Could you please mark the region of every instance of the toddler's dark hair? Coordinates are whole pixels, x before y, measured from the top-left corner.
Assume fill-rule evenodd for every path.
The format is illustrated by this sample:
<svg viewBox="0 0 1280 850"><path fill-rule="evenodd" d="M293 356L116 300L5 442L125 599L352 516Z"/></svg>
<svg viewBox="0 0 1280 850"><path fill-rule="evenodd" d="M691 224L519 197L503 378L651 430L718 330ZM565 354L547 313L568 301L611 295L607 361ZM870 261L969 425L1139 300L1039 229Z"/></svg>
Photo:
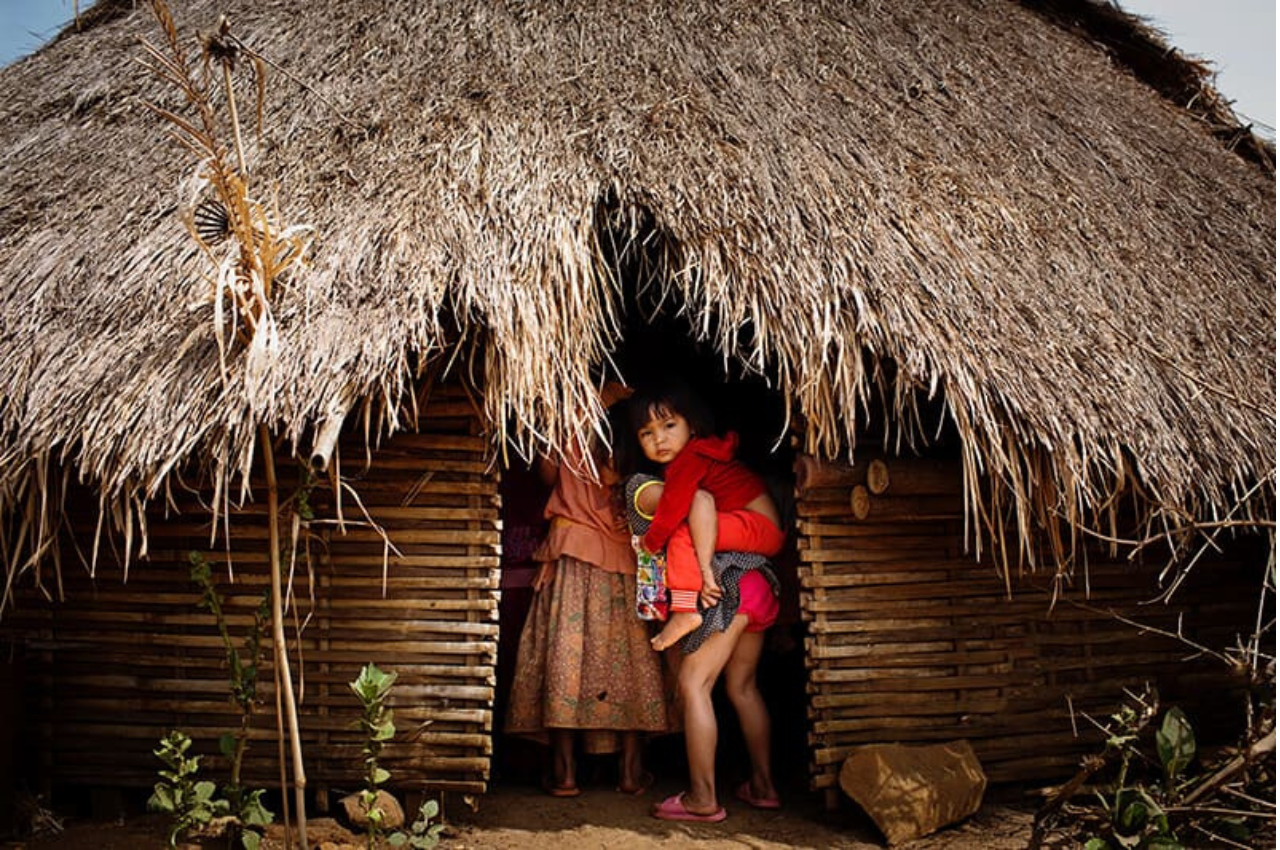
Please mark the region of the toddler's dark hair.
<svg viewBox="0 0 1280 850"><path fill-rule="evenodd" d="M639 387L629 399L627 408L630 435L633 439L638 431L652 419L654 414L670 412L679 414L685 418L693 434L699 437L707 437L715 434L715 418L710 406L685 383L679 379L671 378L655 384Z"/></svg>

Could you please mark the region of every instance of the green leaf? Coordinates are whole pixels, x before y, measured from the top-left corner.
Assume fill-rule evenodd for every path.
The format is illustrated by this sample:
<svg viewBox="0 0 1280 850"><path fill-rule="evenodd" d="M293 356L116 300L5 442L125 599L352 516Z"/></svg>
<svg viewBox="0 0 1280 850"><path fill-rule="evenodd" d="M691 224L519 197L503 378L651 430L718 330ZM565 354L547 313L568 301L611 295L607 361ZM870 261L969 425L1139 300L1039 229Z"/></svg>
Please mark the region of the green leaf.
<svg viewBox="0 0 1280 850"><path fill-rule="evenodd" d="M1174 706L1165 715L1161 727L1156 733L1157 752L1165 771L1166 779L1171 780L1179 776L1195 757L1196 751L1195 737L1190 723L1182 710Z"/></svg>
<svg viewBox="0 0 1280 850"><path fill-rule="evenodd" d="M396 832L387 837L387 843L394 847L401 847L408 843L409 839L403 832Z"/></svg>
<svg viewBox="0 0 1280 850"><path fill-rule="evenodd" d="M197 782L194 787L195 800L202 803L206 803L211 800L216 792L216 786L214 782L208 780Z"/></svg>
<svg viewBox="0 0 1280 850"><path fill-rule="evenodd" d="M247 826L266 826L273 822L274 814L264 806L261 801L262 796L265 792L264 789L256 789L250 794L241 807L239 818Z"/></svg>
<svg viewBox="0 0 1280 850"><path fill-rule="evenodd" d="M219 741L219 750L224 757L230 759L234 757L236 745L236 740L234 736L229 733L220 736Z"/></svg>
<svg viewBox="0 0 1280 850"><path fill-rule="evenodd" d="M170 787L162 784L157 784L154 788L153 793L147 803L147 809L151 811L172 814L176 810L174 798L172 791Z"/></svg>
<svg viewBox="0 0 1280 850"><path fill-rule="evenodd" d="M261 836L257 833L249 830L245 830L240 833L241 842L246 850L259 850L261 840Z"/></svg>
<svg viewBox="0 0 1280 850"><path fill-rule="evenodd" d="M437 800L433 799L427 799L421 806L419 810L419 818L425 821L429 821L439 813L439 804Z"/></svg>
<svg viewBox="0 0 1280 850"><path fill-rule="evenodd" d="M1110 845L1106 840L1096 837L1092 837L1084 844L1084 850L1110 850Z"/></svg>
<svg viewBox="0 0 1280 850"><path fill-rule="evenodd" d="M1164 836L1156 836L1147 840L1144 846L1145 850L1184 850L1183 846L1175 838Z"/></svg>
<svg viewBox="0 0 1280 850"><path fill-rule="evenodd" d="M1140 800L1136 800L1123 807L1120 816L1117 820L1117 828L1131 834L1140 831L1146 825L1150 813L1145 803Z"/></svg>
<svg viewBox="0 0 1280 850"><path fill-rule="evenodd" d="M390 777L390 773L385 769L377 766L372 773L372 781L374 785L380 785L386 782Z"/></svg>

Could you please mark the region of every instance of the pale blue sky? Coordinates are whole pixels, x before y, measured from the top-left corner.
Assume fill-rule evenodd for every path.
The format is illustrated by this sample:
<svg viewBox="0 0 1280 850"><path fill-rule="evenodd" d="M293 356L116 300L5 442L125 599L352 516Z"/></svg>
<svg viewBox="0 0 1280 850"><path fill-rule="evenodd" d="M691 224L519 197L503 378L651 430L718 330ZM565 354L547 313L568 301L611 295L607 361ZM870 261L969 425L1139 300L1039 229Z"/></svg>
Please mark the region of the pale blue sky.
<svg viewBox="0 0 1280 850"><path fill-rule="evenodd" d="M1148 19L1151 24L1166 34L1168 41L1185 53L1209 60L1217 72L1216 87L1227 99L1235 101L1234 109L1241 118L1274 139L1276 119L1276 45L1277 21L1275 0L1119 0L1124 9Z"/></svg>
<svg viewBox="0 0 1280 850"><path fill-rule="evenodd" d="M1209 60L1218 71L1217 87L1232 102L1243 119L1252 122L1274 139L1276 118L1276 0L1118 0L1123 8L1145 17L1168 36L1171 43L1187 53ZM0 0L0 67L38 48L73 17L76 7L75 0ZM81 11L91 5L93 0L80 0Z"/></svg>

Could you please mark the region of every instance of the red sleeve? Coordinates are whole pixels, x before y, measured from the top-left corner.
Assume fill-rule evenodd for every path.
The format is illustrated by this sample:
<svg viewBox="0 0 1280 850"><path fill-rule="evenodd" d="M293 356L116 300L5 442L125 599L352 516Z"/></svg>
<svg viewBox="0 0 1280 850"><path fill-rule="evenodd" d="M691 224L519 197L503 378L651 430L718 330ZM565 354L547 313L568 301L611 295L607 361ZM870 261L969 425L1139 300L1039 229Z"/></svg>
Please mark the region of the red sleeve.
<svg viewBox="0 0 1280 850"><path fill-rule="evenodd" d="M711 460L687 448L666 467L664 478L664 488L649 529L643 537L644 547L651 552L661 552L680 524L686 520L694 497Z"/></svg>

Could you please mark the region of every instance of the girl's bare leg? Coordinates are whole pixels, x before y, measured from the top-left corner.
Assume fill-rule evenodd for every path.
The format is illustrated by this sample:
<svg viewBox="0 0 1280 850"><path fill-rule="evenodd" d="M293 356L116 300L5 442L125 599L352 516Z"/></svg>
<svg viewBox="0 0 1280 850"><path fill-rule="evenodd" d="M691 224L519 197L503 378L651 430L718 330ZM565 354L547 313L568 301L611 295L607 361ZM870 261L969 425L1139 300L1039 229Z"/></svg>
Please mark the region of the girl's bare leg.
<svg viewBox="0 0 1280 850"><path fill-rule="evenodd" d="M619 790L625 793L637 793L644 789L645 783L640 736L638 732L633 730L620 732L621 750L619 760Z"/></svg>
<svg viewBox="0 0 1280 850"><path fill-rule="evenodd" d="M711 691L717 679L734 653L735 648L747 625L746 616L737 616L725 632L712 634L697 651L682 658L678 676L678 687L682 702L687 754L690 776L690 789L684 794L683 805L691 812L707 814L717 811L719 807L715 784L715 759L718 731Z"/></svg>
<svg viewBox="0 0 1280 850"><path fill-rule="evenodd" d="M575 735L574 731L570 729L553 728L548 730L552 752L553 789L568 790L576 787L576 766L574 753Z"/></svg>
<svg viewBox="0 0 1280 850"><path fill-rule="evenodd" d="M771 771L771 728L768 710L757 683L756 675L764 640L764 632L744 632L725 668L725 682L726 694L735 708L743 734L751 767L750 790L753 799L770 800L778 799Z"/></svg>

